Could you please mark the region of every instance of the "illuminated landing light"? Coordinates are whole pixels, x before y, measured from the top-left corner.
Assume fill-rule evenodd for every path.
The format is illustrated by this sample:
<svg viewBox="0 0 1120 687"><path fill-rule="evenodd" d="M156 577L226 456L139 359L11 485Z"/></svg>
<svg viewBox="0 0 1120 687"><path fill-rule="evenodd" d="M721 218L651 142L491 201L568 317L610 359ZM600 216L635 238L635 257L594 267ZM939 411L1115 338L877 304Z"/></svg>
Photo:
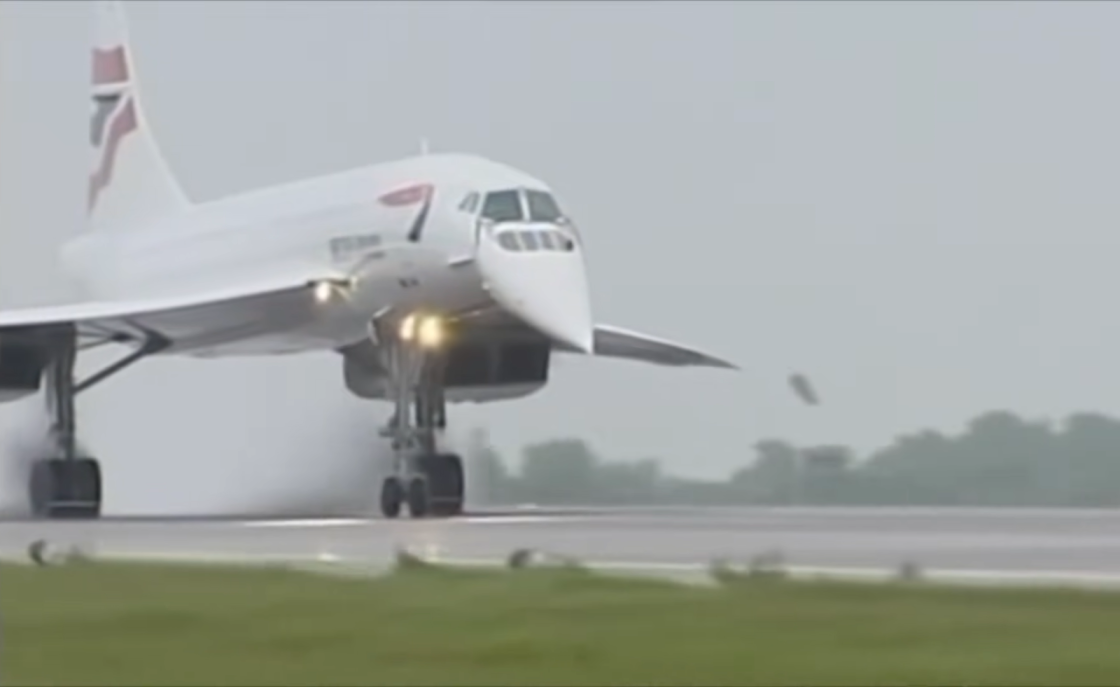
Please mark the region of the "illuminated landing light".
<svg viewBox="0 0 1120 687"><path fill-rule="evenodd" d="M420 323L419 330L419 340L421 347L431 349L438 348L442 343L444 338L443 323L442 318L435 316L425 317Z"/></svg>
<svg viewBox="0 0 1120 687"><path fill-rule="evenodd" d="M325 303L329 301L333 295L334 291L333 285L329 282L325 281L316 282L314 289L314 296L317 302L321 303Z"/></svg>
<svg viewBox="0 0 1120 687"><path fill-rule="evenodd" d="M410 341L415 337L416 329L416 315L408 315L400 323L399 335L402 341Z"/></svg>
<svg viewBox="0 0 1120 687"><path fill-rule="evenodd" d="M428 316L420 317L416 315L409 315L401 321L399 333L402 341L410 341L417 340L421 348L437 348L444 342L444 329L442 317L436 316Z"/></svg>

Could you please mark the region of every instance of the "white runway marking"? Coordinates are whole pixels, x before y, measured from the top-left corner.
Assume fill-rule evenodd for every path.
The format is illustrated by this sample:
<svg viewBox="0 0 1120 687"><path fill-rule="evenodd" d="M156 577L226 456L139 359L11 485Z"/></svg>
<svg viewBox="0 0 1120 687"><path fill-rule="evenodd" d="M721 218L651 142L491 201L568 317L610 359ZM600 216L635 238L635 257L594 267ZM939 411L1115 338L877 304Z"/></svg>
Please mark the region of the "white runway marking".
<svg viewBox="0 0 1120 687"><path fill-rule="evenodd" d="M523 524L534 524L554 522L574 522L583 519L576 516L506 516L471 516L448 519L416 520L405 518L399 520L351 518L297 519L243 521L236 524L243 527L264 528L310 528L388 525L399 522L403 523L448 524L491 524L500 525Z"/></svg>
<svg viewBox="0 0 1120 687"><path fill-rule="evenodd" d="M556 516L540 515L509 516L504 515L500 516L470 516L451 520L448 522L459 522L473 524L492 524L496 525L513 524L530 524L572 522L585 522L591 518L585 516L563 515Z"/></svg>
<svg viewBox="0 0 1120 687"><path fill-rule="evenodd" d="M326 518L324 519L301 519L244 521L237 524L246 527L303 528L351 526L363 526L373 524L378 521L368 519L352 518Z"/></svg>

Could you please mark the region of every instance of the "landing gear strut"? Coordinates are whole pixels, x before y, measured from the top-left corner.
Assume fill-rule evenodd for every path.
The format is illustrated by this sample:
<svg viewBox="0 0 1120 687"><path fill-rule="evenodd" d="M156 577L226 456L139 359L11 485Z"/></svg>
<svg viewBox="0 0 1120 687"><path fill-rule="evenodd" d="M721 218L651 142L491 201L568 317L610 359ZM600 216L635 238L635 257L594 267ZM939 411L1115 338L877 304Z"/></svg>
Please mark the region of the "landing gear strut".
<svg viewBox="0 0 1120 687"><path fill-rule="evenodd" d="M29 500L32 515L38 517L91 519L100 516L102 496L101 471L97 459L78 455L76 437L74 365L76 357L76 344L71 340L60 347L46 371L45 377L48 408L51 414L50 438L54 448L54 457L37 460L32 465L29 486Z"/></svg>
<svg viewBox="0 0 1120 687"><path fill-rule="evenodd" d="M51 361L45 371L46 400L51 415L50 438L54 448L52 457L36 460L32 465L28 485L28 498L32 516L44 518L94 519L100 517L102 502L102 476L99 463L95 458L81 455L77 447L75 398L78 393L109 377L163 346L163 341L152 341L81 382L76 381L74 370L78 350L77 337L70 331L52 349Z"/></svg>
<svg viewBox="0 0 1120 687"><path fill-rule="evenodd" d="M443 385L443 370L446 360L442 350L442 323L438 318L410 315L393 328L388 320L374 320L371 333L382 355L395 407L394 414L381 434L391 439L393 452L393 473L382 482L380 505L385 518L397 518L406 504L412 518L433 517L451 517L463 513L465 476L461 457L455 454L439 452L436 437L446 426L446 408Z"/></svg>

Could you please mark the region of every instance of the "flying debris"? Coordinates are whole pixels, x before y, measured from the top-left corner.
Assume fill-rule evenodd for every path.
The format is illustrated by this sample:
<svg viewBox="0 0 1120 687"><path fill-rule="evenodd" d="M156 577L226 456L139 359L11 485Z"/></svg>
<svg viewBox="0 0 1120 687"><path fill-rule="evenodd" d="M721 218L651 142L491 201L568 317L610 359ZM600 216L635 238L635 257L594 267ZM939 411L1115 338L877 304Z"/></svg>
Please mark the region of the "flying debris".
<svg viewBox="0 0 1120 687"><path fill-rule="evenodd" d="M789 377L789 384L797 396L806 404L815 406L821 404L816 393L807 377L799 373L795 373Z"/></svg>

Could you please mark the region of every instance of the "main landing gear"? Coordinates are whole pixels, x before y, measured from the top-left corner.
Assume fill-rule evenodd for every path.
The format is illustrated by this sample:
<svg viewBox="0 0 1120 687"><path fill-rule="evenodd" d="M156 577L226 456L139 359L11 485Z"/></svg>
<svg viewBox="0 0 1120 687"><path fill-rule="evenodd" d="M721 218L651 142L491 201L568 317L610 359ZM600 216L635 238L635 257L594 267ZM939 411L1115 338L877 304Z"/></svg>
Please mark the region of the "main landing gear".
<svg viewBox="0 0 1120 687"><path fill-rule="evenodd" d="M433 517L451 517L463 513L465 478L462 459L459 455L437 451L437 436L446 426L446 408L443 385L443 368L447 360L442 350L444 341L443 321L437 316L408 315L394 327L385 319L374 319L371 335L379 349L384 367L388 372L390 394L395 406L394 414L380 434L391 439L393 452L393 473L383 481L380 496L381 513L387 518L397 518L406 505L412 518Z"/></svg>
<svg viewBox="0 0 1120 687"><path fill-rule="evenodd" d="M94 458L79 453L76 438L75 398L78 393L111 376L162 346L162 341L147 344L81 382L76 381L74 371L78 346L74 333L67 333L51 351L51 360L45 372L47 406L51 414L50 438L53 445L53 456L33 461L27 487L31 515L42 518L95 519L101 515L102 495L102 476L99 462Z"/></svg>

